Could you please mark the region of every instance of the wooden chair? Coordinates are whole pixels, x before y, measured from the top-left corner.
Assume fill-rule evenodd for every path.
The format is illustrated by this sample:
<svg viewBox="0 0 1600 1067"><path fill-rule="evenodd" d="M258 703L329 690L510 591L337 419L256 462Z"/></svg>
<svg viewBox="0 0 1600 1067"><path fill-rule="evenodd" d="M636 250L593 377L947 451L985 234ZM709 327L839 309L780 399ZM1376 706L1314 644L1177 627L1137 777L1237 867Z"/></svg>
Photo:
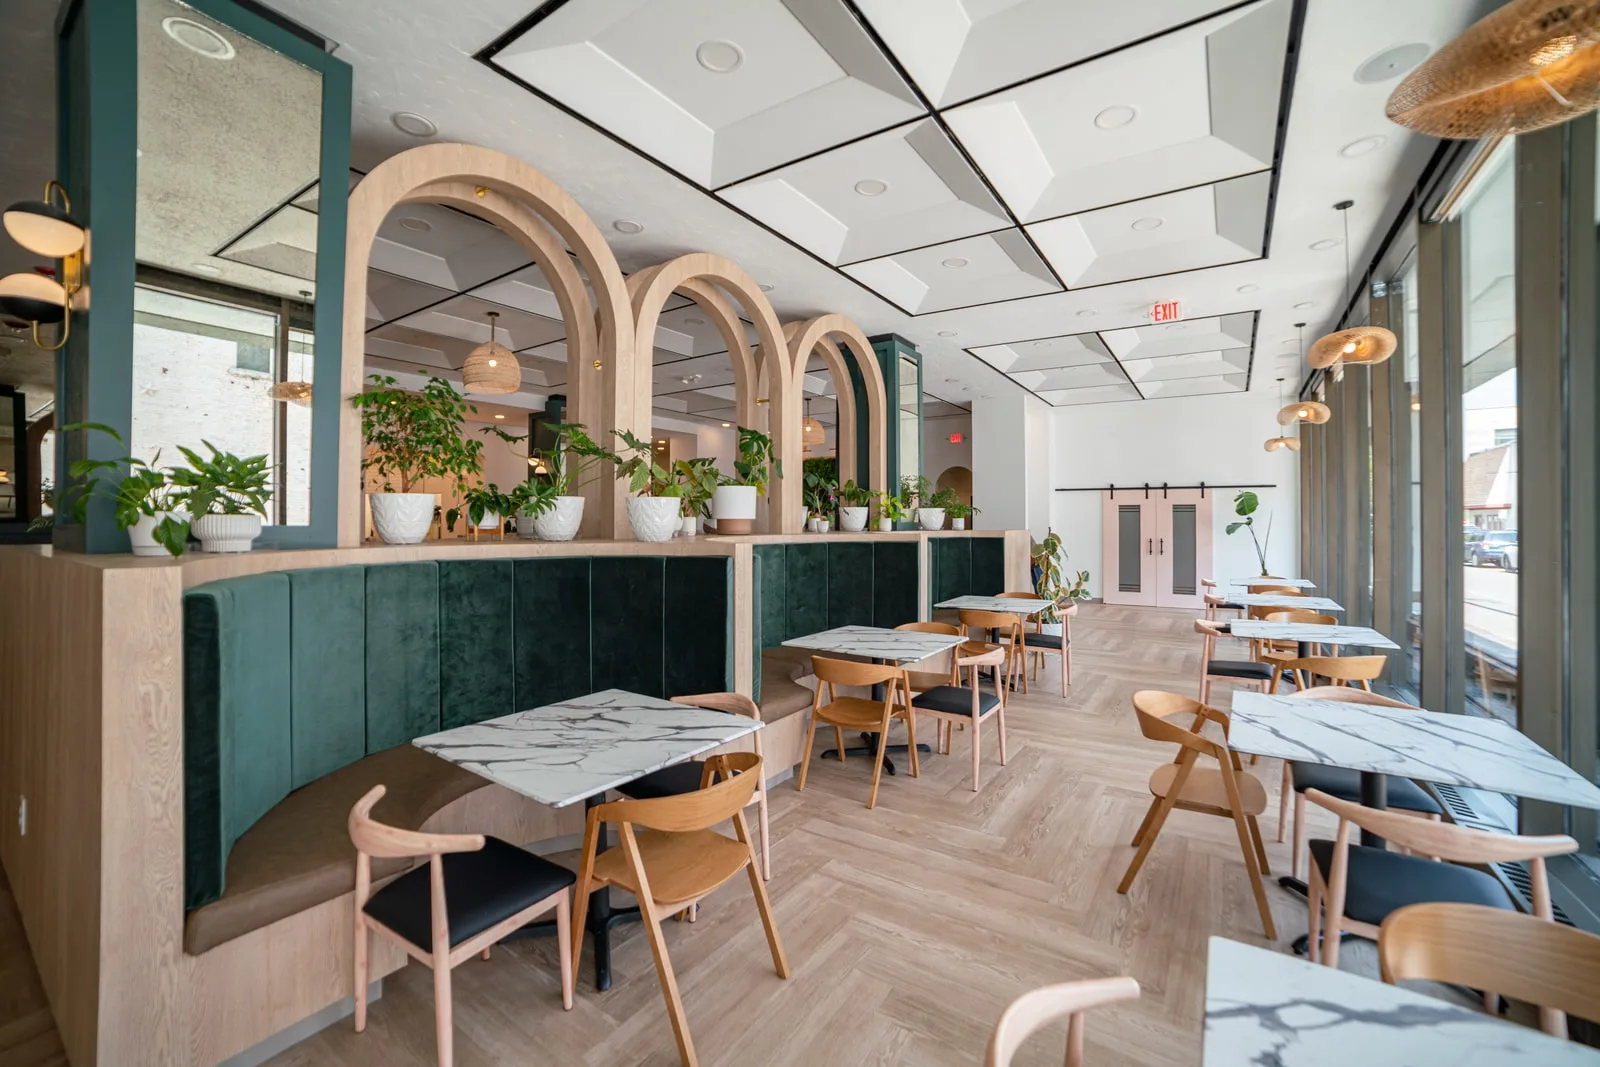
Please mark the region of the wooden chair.
<svg viewBox="0 0 1600 1067"><path fill-rule="evenodd" d="M1014 681L1020 679L1022 691L1027 694L1027 676L1022 655L1023 645L1023 626L1021 617L1012 613L962 609L958 615L961 627L970 634L975 629L982 631L982 637L970 640L959 649L959 655L977 655L990 649L999 648L1006 650L1007 675ZM989 640L990 632L998 632L999 642Z"/></svg>
<svg viewBox="0 0 1600 1067"><path fill-rule="evenodd" d="M1488 873L1457 865L1528 861L1535 915L1546 920L1552 915L1545 858L1577 851L1578 843L1566 835L1516 836L1420 819L1399 812L1373 809L1310 789L1305 798L1340 817L1335 840L1312 840L1308 903L1309 947L1312 961L1338 967L1340 933L1345 930L1376 941L1381 924L1396 910L1411 904L1437 902L1468 903L1509 910L1515 906L1501 883ZM1349 843L1351 824L1377 834L1419 856ZM1326 925L1326 947L1318 938Z"/></svg>
<svg viewBox="0 0 1600 1067"><path fill-rule="evenodd" d="M1203 637L1203 647L1199 695L1200 703L1209 703L1211 682L1215 680L1235 685L1264 691L1273 677L1273 671L1267 664L1251 660L1218 660L1214 658L1216 640L1224 636L1214 623L1201 619L1194 622L1195 631Z"/></svg>
<svg viewBox="0 0 1600 1067"><path fill-rule="evenodd" d="M1134 978L1122 976L1064 983L1033 990L1014 1000L1001 1015L991 1036L984 1067L1009 1067L1016 1052L1033 1033L1064 1016L1069 1018L1065 1067L1082 1067L1085 1033L1085 1012L1098 1007L1135 1000L1140 996L1140 987Z"/></svg>
<svg viewBox="0 0 1600 1067"><path fill-rule="evenodd" d="M1039 663L1045 655L1054 654L1060 658L1061 676L1061 694L1064 699L1071 684L1071 620L1078 613L1079 605L1074 601L1064 599L1056 603L1055 610L1063 629L1060 635L1044 633L1040 613L1028 617L1032 630L1024 623L1022 637L1023 656L1030 677L1036 677ZM1037 594L1018 592L1004 592L998 597L1010 599L1038 599Z"/></svg>
<svg viewBox="0 0 1600 1067"><path fill-rule="evenodd" d="M600 804L588 810L578 882L578 896L570 948L574 961L580 958L589 894L605 886L614 886L632 893L638 902L683 1065L693 1067L698 1063L661 925L664 919L686 909L746 870L777 975L787 980L788 968L743 813L764 773L761 756L740 752L710 756L704 766L704 787L692 793L646 800L623 800ZM617 825L620 847L597 853L600 831L604 822ZM715 832L712 827L731 819L737 839Z"/></svg>
<svg viewBox="0 0 1600 1067"><path fill-rule="evenodd" d="M1326 678L1335 686L1356 688L1371 693L1371 682L1382 675L1388 656L1379 654L1366 656L1327 657L1317 656L1274 661L1273 666L1274 673L1269 692L1276 693L1279 679L1285 674L1291 674L1297 689L1303 690L1315 684L1317 678Z"/></svg>
<svg viewBox="0 0 1600 1067"><path fill-rule="evenodd" d="M1516 674L1490 661L1482 648L1474 648L1473 652L1476 662L1476 672L1485 707L1491 706L1494 695L1498 693L1505 695L1512 708L1516 708L1520 689L1519 678Z"/></svg>
<svg viewBox="0 0 1600 1067"><path fill-rule="evenodd" d="M945 685L930 689L915 697L910 704L914 712L934 715L938 724L937 738L939 753L949 755L951 726L958 723L972 728L972 789L977 792L980 786L980 740L982 723L993 716L997 722L1000 762L1003 767L1007 762L1005 723L1005 665L1009 657L1006 649L992 648L985 652L969 655L957 655L954 669L968 668L969 686ZM994 672L994 694L980 692L980 667L991 667Z"/></svg>
<svg viewBox="0 0 1600 1067"><path fill-rule="evenodd" d="M1384 981L1423 980L1491 990L1539 1007L1541 1030L1553 1036L1567 1038L1566 1014L1590 1020L1600 1019L1600 936L1531 915L1466 904L1430 903L1401 907L1382 922L1378 938L1380 969Z"/></svg>
<svg viewBox="0 0 1600 1067"><path fill-rule="evenodd" d="M1270 640L1261 642L1261 648L1257 658L1274 667L1271 692L1275 692L1281 676L1288 669L1281 665L1299 657L1300 642L1283 640ZM1331 615L1299 609L1273 610L1264 616L1265 621L1306 625L1332 626L1337 624L1337 619ZM1337 646L1325 646L1311 641L1318 655L1327 647L1332 647L1331 655L1337 655ZM1297 677L1297 688L1304 688Z"/></svg>
<svg viewBox="0 0 1600 1067"><path fill-rule="evenodd" d="M486 835L421 833L392 827L372 819L370 812L387 790L378 784L357 802L348 816L348 832L357 851L354 905L354 1026L358 1034L366 1028L370 930L387 937L433 971L438 1064L451 1067L453 1060L451 970L476 954L488 958L491 945L553 908L560 942L560 977L564 1009L572 1008L573 984L572 929L568 889L576 880L570 871L499 839ZM428 860L372 892L371 859L424 857Z"/></svg>
<svg viewBox="0 0 1600 1067"><path fill-rule="evenodd" d="M954 659L954 651L944 655L950 665L948 671L924 670L920 671L906 670L906 678L913 694L944 686L959 685ZM951 636L964 636L960 626L941 622L910 622L894 627L899 630L930 633Z"/></svg>
<svg viewBox="0 0 1600 1067"><path fill-rule="evenodd" d="M1351 769L1304 762L1284 760L1276 841L1283 842L1291 797L1293 798L1291 876L1301 878L1307 846L1304 808L1306 791L1312 789L1352 802L1360 801L1360 772ZM1443 808L1421 785L1409 779L1389 776L1387 784L1387 798L1390 809L1407 811L1436 821L1442 818ZM1335 701L1416 710L1422 709L1363 689L1340 685L1311 687L1294 694L1298 699Z"/></svg>
<svg viewBox="0 0 1600 1067"><path fill-rule="evenodd" d="M616 787L617 792L630 799L652 799L686 794L698 790L703 782L704 760L690 760L664 768ZM672 702L740 715L761 721L760 707L749 697L735 693L706 693L671 698ZM762 877L770 881L771 865L767 786L764 778L757 785L751 800L758 808L758 830ZM755 754L762 757L762 731L758 730L751 735Z"/></svg>
<svg viewBox="0 0 1600 1067"><path fill-rule="evenodd" d="M920 775L915 730L915 720L910 711L912 697L905 671L898 666L863 663L812 656L817 685L797 782L797 790L804 790L818 724L833 726L841 761L845 753L844 729L858 730L878 734L877 750L873 761L872 782L867 807L875 808L882 772L883 758L891 723L898 719L906 722L909 742L908 750L913 778ZM853 686L884 685L882 701L836 694L838 685ZM828 700L824 704L824 689Z"/></svg>
<svg viewBox="0 0 1600 1067"><path fill-rule="evenodd" d="M1229 716L1179 694L1147 690L1134 693L1133 703L1142 735L1151 740L1175 743L1181 746L1174 761L1157 769L1148 780L1153 799L1131 844L1139 847L1117 890L1127 893L1171 810L1175 809L1228 818L1233 820L1266 936L1270 941L1277 936L1261 875L1271 874L1257 818L1267 807L1267 791L1258 778L1243 770L1236 754L1200 733L1208 721L1220 724L1226 737ZM1192 715L1192 725L1185 729L1168 720ZM1195 766L1202 755L1216 760L1216 768Z"/></svg>
<svg viewBox="0 0 1600 1067"><path fill-rule="evenodd" d="M1296 586L1284 585L1281 577L1264 576L1257 582L1246 584L1247 593L1286 593L1297 596L1304 595L1303 591Z"/></svg>

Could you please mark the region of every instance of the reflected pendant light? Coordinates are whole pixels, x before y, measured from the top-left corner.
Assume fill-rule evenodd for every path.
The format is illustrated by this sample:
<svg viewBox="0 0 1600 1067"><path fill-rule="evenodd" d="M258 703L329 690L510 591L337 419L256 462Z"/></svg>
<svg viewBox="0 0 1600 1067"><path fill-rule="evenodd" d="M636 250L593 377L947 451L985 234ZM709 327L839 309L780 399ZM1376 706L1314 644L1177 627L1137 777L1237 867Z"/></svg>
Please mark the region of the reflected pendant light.
<svg viewBox="0 0 1600 1067"><path fill-rule="evenodd" d="M273 385L268 393L269 398L277 401L288 402L310 402L312 395L312 388L311 383L303 381L285 381Z"/></svg>
<svg viewBox="0 0 1600 1067"><path fill-rule="evenodd" d="M469 354L462 368L464 391L469 394L492 395L517 392L521 384L520 366L513 352L495 341L496 321L499 315L497 311L489 311L490 341L474 348Z"/></svg>
<svg viewBox="0 0 1600 1067"><path fill-rule="evenodd" d="M1396 336L1386 328L1368 325L1339 330L1318 339L1311 348L1308 358L1309 365L1315 369L1327 369L1341 363L1370 365L1382 363L1393 355L1398 345ZM1339 211L1343 219L1345 260L1345 294L1350 292L1350 263L1348 213L1354 201L1344 200L1334 205L1335 210Z"/></svg>
<svg viewBox="0 0 1600 1067"><path fill-rule="evenodd" d="M1568 0L1514 0L1479 21L1416 68L1396 87L1385 108L1390 120L1424 134L1447 139L1476 139L1527 132L1562 122L1600 107L1600 6Z"/></svg>
<svg viewBox="0 0 1600 1067"><path fill-rule="evenodd" d="M1297 451L1301 448L1299 438L1280 435L1267 439L1264 443L1264 450L1270 453L1282 449ZM1298 409L1305 409L1309 412L1311 405L1307 404L1285 406L1279 413L1278 418L1279 423L1286 426L1298 419L1292 418L1285 420L1284 416L1286 412L1292 412ZM1280 388L1280 400L1283 399L1283 384L1284 378L1277 378ZM1326 422L1328 416L1324 415L1320 421ZM1326 408L1319 404L1315 407L1321 407L1325 413Z"/></svg>
<svg viewBox="0 0 1600 1067"><path fill-rule="evenodd" d="M1331 417L1331 409L1320 401L1308 400L1283 406L1278 413L1277 420L1280 426L1287 426L1300 422L1319 425L1327 423ZM1303 330L1305 323L1296 323L1300 352L1304 355Z"/></svg>
<svg viewBox="0 0 1600 1067"><path fill-rule="evenodd" d="M805 404L805 413L802 423L802 443L806 446L821 446L825 440L825 431L820 423L809 415L809 409L810 399L807 397Z"/></svg>

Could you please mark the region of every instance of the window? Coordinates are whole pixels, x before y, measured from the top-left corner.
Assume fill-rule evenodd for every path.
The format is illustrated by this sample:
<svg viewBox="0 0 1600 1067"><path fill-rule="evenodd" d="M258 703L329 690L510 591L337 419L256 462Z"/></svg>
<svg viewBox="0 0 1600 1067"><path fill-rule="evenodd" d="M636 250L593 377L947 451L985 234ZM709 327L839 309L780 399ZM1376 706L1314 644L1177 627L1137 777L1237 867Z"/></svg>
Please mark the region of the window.
<svg viewBox="0 0 1600 1067"><path fill-rule="evenodd" d="M1404 553L1406 563L1402 572L1410 576L1395 595L1409 596L1405 636L1394 638L1402 647L1406 662L1404 674L1395 676L1415 695L1420 691L1422 655L1421 639L1422 591L1420 381L1418 271L1414 257L1398 279L1398 295L1391 289L1391 301L1399 301L1399 352L1396 358L1402 360L1405 410L1395 424L1404 431L1403 439L1397 438L1395 453L1397 491L1408 494L1403 508L1395 508L1399 525L1393 532L1394 552Z"/></svg>

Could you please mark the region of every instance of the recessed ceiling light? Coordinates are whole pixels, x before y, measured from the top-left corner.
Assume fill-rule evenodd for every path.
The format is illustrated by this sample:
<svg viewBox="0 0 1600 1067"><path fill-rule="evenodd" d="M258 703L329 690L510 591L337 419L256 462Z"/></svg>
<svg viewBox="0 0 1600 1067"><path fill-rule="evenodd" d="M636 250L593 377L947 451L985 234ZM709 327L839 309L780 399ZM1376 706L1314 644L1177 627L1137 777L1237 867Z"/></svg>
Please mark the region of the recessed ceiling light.
<svg viewBox="0 0 1600 1067"><path fill-rule="evenodd" d="M874 179L864 179L855 183L854 190L857 194L866 197L875 197L883 194L888 188L888 184L882 180Z"/></svg>
<svg viewBox="0 0 1600 1067"><path fill-rule="evenodd" d="M942 260L942 266L952 269L958 269L963 268L969 264L969 260L964 257L953 257Z"/></svg>
<svg viewBox="0 0 1600 1067"><path fill-rule="evenodd" d="M1083 318L1092 317L1097 313L1091 309L1083 309L1076 312L1077 317Z"/></svg>
<svg viewBox="0 0 1600 1067"><path fill-rule="evenodd" d="M1320 251L1326 251L1337 247L1342 243L1341 240L1329 238L1316 241L1309 246L1311 250Z"/></svg>
<svg viewBox="0 0 1600 1067"><path fill-rule="evenodd" d="M724 428L731 428L733 423L728 422L722 422L721 425Z"/></svg>
<svg viewBox="0 0 1600 1067"><path fill-rule="evenodd" d="M1299 310L1305 310L1314 306L1314 302L1310 301L1302 301L1293 305L1294 309Z"/></svg>
<svg viewBox="0 0 1600 1067"><path fill-rule="evenodd" d="M684 323L687 325L696 326L704 324L704 319L697 317L689 317L684 319Z"/></svg>
<svg viewBox="0 0 1600 1067"><path fill-rule="evenodd" d="M216 276L221 274L221 270L217 267L209 264L201 263L196 263L192 265L192 269L199 273L212 276Z"/></svg>
<svg viewBox="0 0 1600 1067"><path fill-rule="evenodd" d="M1129 125L1137 118L1138 112L1134 107L1123 105L1115 105L1106 108L1099 112L1093 120L1096 127L1105 130L1117 129Z"/></svg>
<svg viewBox="0 0 1600 1067"><path fill-rule="evenodd" d="M400 219L398 224L403 228L415 232L427 232L432 230L431 223L421 218L407 216Z"/></svg>
<svg viewBox="0 0 1600 1067"><path fill-rule="evenodd" d="M210 59L227 60L234 58L236 52L233 44L216 31L192 19L174 16L163 19L162 26L165 33L174 41L189 50Z"/></svg>
<svg viewBox="0 0 1600 1067"><path fill-rule="evenodd" d="M680 383L686 385L691 385L702 379L703 375L697 373L684 376L679 378Z"/></svg>
<svg viewBox="0 0 1600 1067"><path fill-rule="evenodd" d="M1340 156L1347 158L1354 158L1365 155L1379 148L1387 141L1383 135L1372 135L1351 142L1343 146L1339 151Z"/></svg>
<svg viewBox="0 0 1600 1067"><path fill-rule="evenodd" d="M1260 288L1259 284L1251 283L1246 283L1238 287L1236 291L1242 294L1248 294L1258 292Z"/></svg>
<svg viewBox="0 0 1600 1067"><path fill-rule="evenodd" d="M1392 46L1370 57L1358 66L1354 74L1354 80L1361 84L1375 84L1391 80L1402 75L1422 62L1430 53L1431 49L1424 43L1414 42Z"/></svg>
<svg viewBox="0 0 1600 1067"><path fill-rule="evenodd" d="M774 290L775 285L771 283L759 283L758 287L761 292L770 292Z"/></svg>
<svg viewBox="0 0 1600 1067"><path fill-rule="evenodd" d="M937 332L939 337L953 337L957 336L957 332L952 330L942 330Z"/></svg>
<svg viewBox="0 0 1600 1067"><path fill-rule="evenodd" d="M496 413L493 417L498 420L502 420L506 417L504 414Z"/></svg>
<svg viewBox="0 0 1600 1067"><path fill-rule="evenodd" d="M1131 223L1131 229L1142 232L1152 231L1160 228L1164 223L1164 219L1156 217L1142 217Z"/></svg>
<svg viewBox="0 0 1600 1067"><path fill-rule="evenodd" d="M438 132L435 124L425 117L411 112L400 111L392 114L391 121L395 127L402 132L414 137L422 138L431 137Z"/></svg>
<svg viewBox="0 0 1600 1067"><path fill-rule="evenodd" d="M613 228L618 232L629 235L637 234L643 231L645 228L643 224L634 220L626 219L618 219L613 222Z"/></svg>
<svg viewBox="0 0 1600 1067"><path fill-rule="evenodd" d="M695 51L696 61L705 69L713 73L723 74L732 72L742 65L744 54L741 48L731 41L716 39L702 42Z"/></svg>

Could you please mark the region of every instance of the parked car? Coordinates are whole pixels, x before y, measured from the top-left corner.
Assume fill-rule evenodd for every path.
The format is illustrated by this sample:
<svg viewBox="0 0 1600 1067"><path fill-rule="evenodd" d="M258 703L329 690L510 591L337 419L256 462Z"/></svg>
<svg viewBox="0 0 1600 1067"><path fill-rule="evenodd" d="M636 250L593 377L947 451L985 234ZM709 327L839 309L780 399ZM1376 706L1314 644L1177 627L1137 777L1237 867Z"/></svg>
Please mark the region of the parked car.
<svg viewBox="0 0 1600 1067"><path fill-rule="evenodd" d="M1519 546L1514 541L1503 548L1501 556L1501 565L1507 572L1516 572L1519 568Z"/></svg>
<svg viewBox="0 0 1600 1067"><path fill-rule="evenodd" d="M1474 566L1496 565L1504 566L1504 552L1507 546L1515 545L1517 540L1517 531L1489 531L1483 539L1472 544L1467 552L1467 563Z"/></svg>

